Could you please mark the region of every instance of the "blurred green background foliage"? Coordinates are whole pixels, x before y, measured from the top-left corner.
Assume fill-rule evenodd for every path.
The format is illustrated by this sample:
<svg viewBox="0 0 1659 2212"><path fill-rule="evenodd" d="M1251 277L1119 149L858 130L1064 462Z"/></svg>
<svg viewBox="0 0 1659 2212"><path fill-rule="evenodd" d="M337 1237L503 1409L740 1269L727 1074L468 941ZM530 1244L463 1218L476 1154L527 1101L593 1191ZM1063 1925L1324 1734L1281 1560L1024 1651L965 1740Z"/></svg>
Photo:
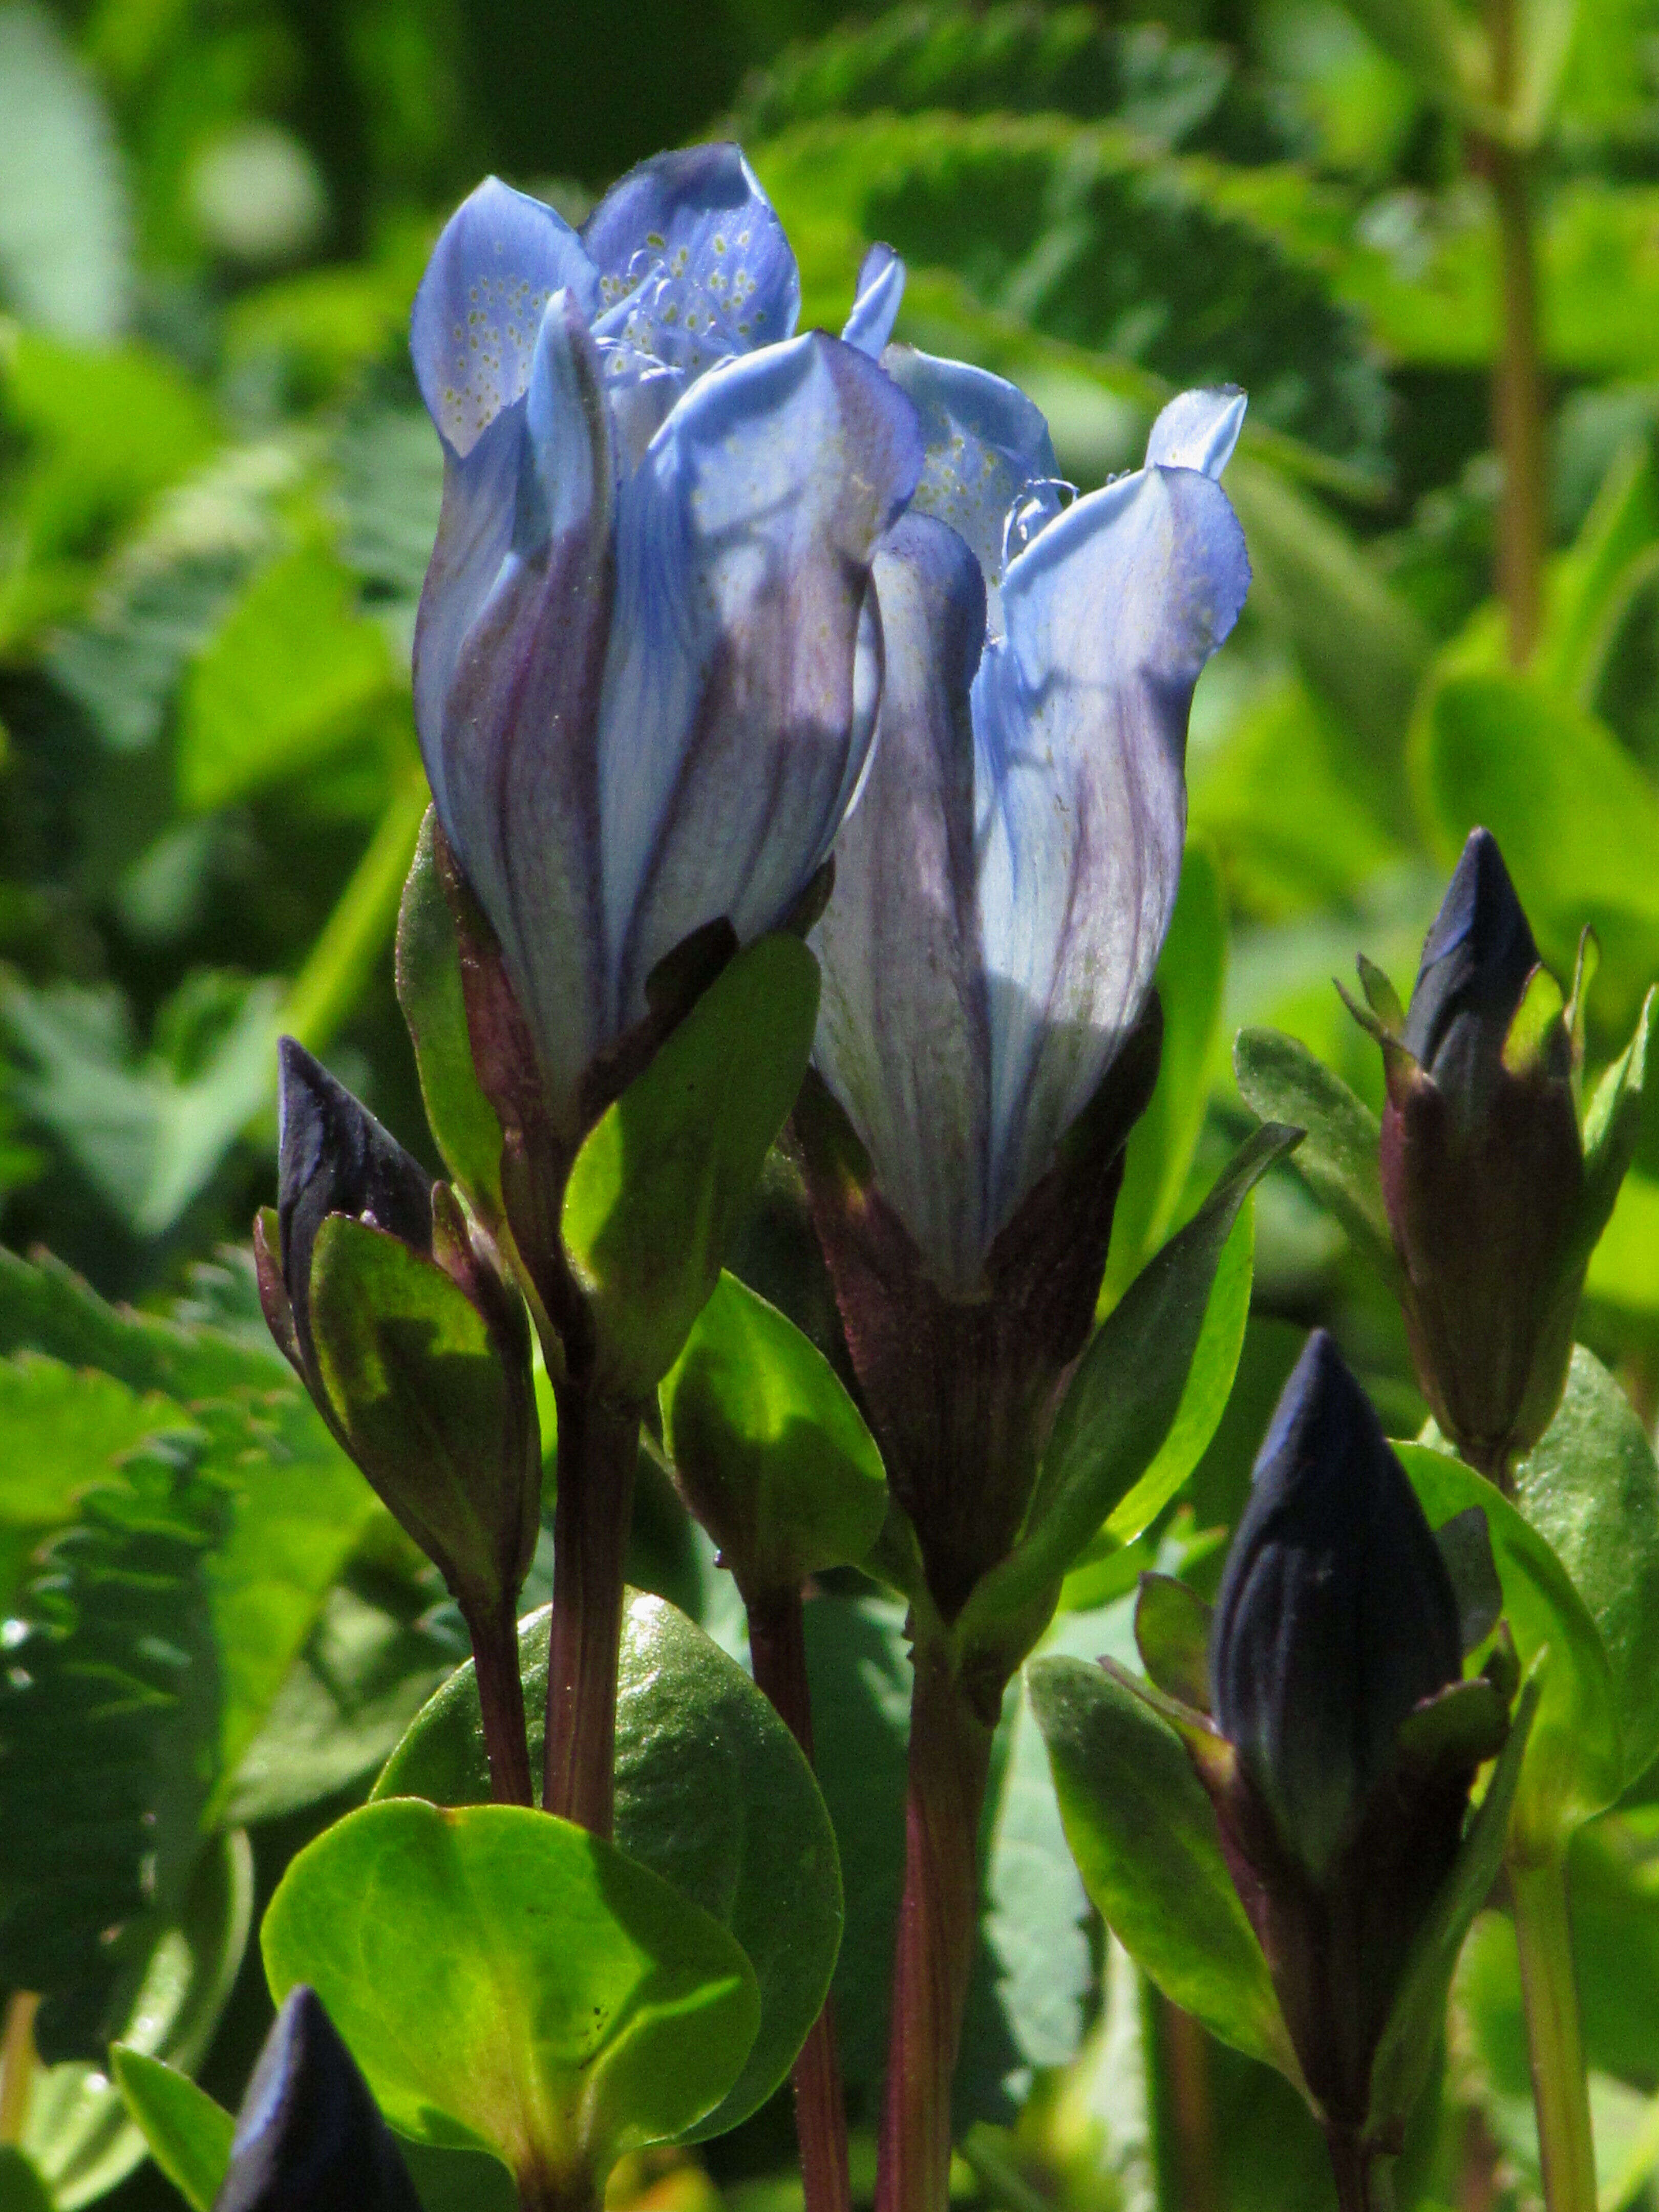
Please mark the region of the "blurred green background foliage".
<svg viewBox="0 0 1659 2212"><path fill-rule="evenodd" d="M1250 1119L1231 1080L1230 1041L1247 1024L1297 1035L1376 1104L1379 1057L1331 988L1363 948L1406 990L1451 857L1476 820L1498 832L1547 957L1565 977L1583 921L1601 943L1589 1030L1593 1069L1623 1046L1659 948L1659 0L1539 8L1571 39L1537 161L1534 216L1548 456L1545 620L1531 659L1511 665L1493 586L1500 484L1490 392L1502 321L1497 221L1480 146L1381 43L1400 13L1306 0L848 9L831 0L0 0L0 1243L47 1247L82 1278L1 1258L0 1573L7 1610L53 1620L62 1691L45 1767L0 1761L0 1953L19 1978L17 1929L61 1903L48 2058L124 1990L156 2048L235 2103L269 2010L246 1928L295 1845L362 1795L406 1721L464 1647L428 1571L335 1453L263 1335L241 1252L254 1206L274 1194L275 1036L295 1031L435 1168L392 980L392 930L426 798L410 710L408 649L441 474L404 349L410 297L442 216L490 167L575 216L632 161L689 137L739 135L794 240L809 321L840 325L863 246L886 238L912 266L900 336L1014 376L1049 413L1064 471L1083 488L1137 460L1152 415L1174 386L1224 380L1249 386L1249 423L1229 479L1255 570L1245 620L1200 688L1191 732L1189 866L1164 967L1166 1076L1132 1154L1108 1294L1188 1212ZM1322 2148L1289 2093L1154 2001L1087 1912L1061 1841L1030 1711L1013 1700L993 1791L982 1955L963 2069L962 2195L1015 2212L1231 2212L1325 2203ZM1423 1419L1393 1303L1302 1182L1278 1170L1257 1201L1254 1287L1233 1400L1185 1495L1129 1553L1105 1536L1072 1581L1049 1649L1129 1653L1122 1595L1153 1559L1207 1586L1272 1401L1310 1323L1334 1327L1396 1435ZM811 1614L819 1738L851 1905L841 2014L866 2191L892 1905L905 1668L894 1608L851 1582ZM1659 1794L1642 1784L1580 1841L1573 1871L1606 2205L1659 2203ZM1512 1932L1489 1914L1463 1958L1440 2081L1401 2170L1407 2203L1523 2206L1537 2199ZM172 2204L94 2063L70 2057L0 2129L1 2205ZM1593 1261L1582 1330L1650 1427L1659 1402L1659 1122ZM628 2172L623 2193L661 2207L784 2212L793 2147L781 2105L696 2157ZM780 1161L744 1230L735 1266L837 1352L795 1181ZM634 1574L732 1639L732 1603L661 1475L647 1463ZM99 1804L96 1863L54 1869L55 1838ZM134 1692L88 1717L88 1667ZM97 1931L126 1912L137 1934L106 1958ZM98 1796L115 1765L134 1784L125 1813ZM428 2204L470 2201L434 2166Z"/></svg>

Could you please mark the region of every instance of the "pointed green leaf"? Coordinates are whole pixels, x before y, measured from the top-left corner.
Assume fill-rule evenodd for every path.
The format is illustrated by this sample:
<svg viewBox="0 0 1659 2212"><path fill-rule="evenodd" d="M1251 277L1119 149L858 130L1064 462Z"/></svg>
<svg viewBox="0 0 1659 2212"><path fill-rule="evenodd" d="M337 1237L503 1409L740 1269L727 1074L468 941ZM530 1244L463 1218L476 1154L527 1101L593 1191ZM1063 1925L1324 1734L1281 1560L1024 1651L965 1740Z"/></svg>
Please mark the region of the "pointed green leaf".
<svg viewBox="0 0 1659 2212"><path fill-rule="evenodd" d="M529 1808L494 1805L443 1809L410 1798L364 1806L328 1830L292 1861L268 1909L261 1936L268 1976L277 2001L302 1980L317 1990L392 2124L417 2141L493 2149L526 2190L597 2185L626 2152L681 2137L722 2100L739 2073L759 2022L755 1976L737 1942L714 1919L621 1850L571 1824Z"/></svg>
<svg viewBox="0 0 1659 2212"><path fill-rule="evenodd" d="M1546 1539L1567 1571L1598 1631L1610 1667L1620 1712L1625 1784L1633 1782L1659 1754L1659 1465L1640 1420L1611 1374L1582 1346L1575 1347L1563 1401L1547 1434L1514 1471L1516 1503L1527 1521Z"/></svg>
<svg viewBox="0 0 1659 2212"><path fill-rule="evenodd" d="M196 2212L210 2212L228 2165L235 2119L187 2076L143 2052L117 2042L112 2048L112 2069L130 2114L141 2130L155 2162Z"/></svg>
<svg viewBox="0 0 1659 2212"><path fill-rule="evenodd" d="M862 1560L881 1532L888 1502L884 1463L863 1419L823 1355L782 1314L730 1273L723 1273L660 1390L665 1443L694 1508L746 1591L793 1588L811 1575Z"/></svg>
<svg viewBox="0 0 1659 2212"><path fill-rule="evenodd" d="M1066 1832L1091 1897L1132 1957L1172 2001L1195 2014L1221 2040L1300 2081L1264 1956L1228 1873L1212 1802L1176 1732L1121 1680L1080 1660L1054 1658L1033 1661L1025 1672L1030 1695L1047 1745Z"/></svg>
<svg viewBox="0 0 1659 2212"><path fill-rule="evenodd" d="M1547 1653L1539 1677L1540 1695L1511 1820L1511 1847L1527 1856L1551 1856L1574 1829L1618 1796L1622 1773L1617 1695L1601 1638L1565 1566L1542 1535L1492 1483L1447 1453L1402 1443L1395 1447L1432 1527L1475 1505L1485 1514L1504 1595L1504 1613L1523 1669Z"/></svg>
<svg viewBox="0 0 1659 2212"><path fill-rule="evenodd" d="M1186 1584L1165 1574L1142 1574L1135 1607L1134 1633L1143 1665L1151 1681L1165 1694L1202 1713L1209 1711L1208 1646L1211 1608Z"/></svg>
<svg viewBox="0 0 1659 2212"><path fill-rule="evenodd" d="M428 808L403 895L397 927L396 992L413 1044L428 1123L448 1171L479 1217L493 1227L504 1218L500 1182L502 1128L479 1084L473 1064L462 988L459 942L434 855L435 809Z"/></svg>
<svg viewBox="0 0 1659 2212"><path fill-rule="evenodd" d="M842 1893L834 1833L811 1771L788 1729L744 1670L665 1600L630 1594L625 1617L618 1676L616 1833L617 1845L729 1929L747 1954L759 1983L760 2024L741 2074L695 2136L720 2133L752 2112L781 2082L821 2006L834 1968L842 1926ZM447 1805L484 1802L490 1791L475 1677L470 1662L457 1672L416 1717L375 1786L375 1799L416 1796ZM532 1774L539 1775L545 1713L549 1612L544 1607L520 1624Z"/></svg>
<svg viewBox="0 0 1659 2212"><path fill-rule="evenodd" d="M793 1102L810 1055L819 997L817 965L800 939L781 931L763 938L734 957L588 1136L570 1173L562 1215L563 1241L598 1328L599 1387L621 1400L646 1397L672 1364L697 1314L714 1290L736 1220Z"/></svg>
<svg viewBox="0 0 1659 2212"><path fill-rule="evenodd" d="M1605 1072L1586 1111L1583 1123L1584 1185L1575 1240L1575 1251L1581 1260L1589 1256L1611 1218L1620 1190L1635 1155L1641 1132L1647 1058L1658 988L1647 992L1630 1046Z"/></svg>
<svg viewBox="0 0 1659 2212"><path fill-rule="evenodd" d="M1390 1282L1398 1270L1382 1193L1378 1160L1381 1122L1370 1108L1336 1075L1297 1040L1275 1031L1246 1029L1235 1040L1234 1065L1239 1091L1261 1119L1288 1122L1307 1131L1294 1162L1296 1172Z"/></svg>

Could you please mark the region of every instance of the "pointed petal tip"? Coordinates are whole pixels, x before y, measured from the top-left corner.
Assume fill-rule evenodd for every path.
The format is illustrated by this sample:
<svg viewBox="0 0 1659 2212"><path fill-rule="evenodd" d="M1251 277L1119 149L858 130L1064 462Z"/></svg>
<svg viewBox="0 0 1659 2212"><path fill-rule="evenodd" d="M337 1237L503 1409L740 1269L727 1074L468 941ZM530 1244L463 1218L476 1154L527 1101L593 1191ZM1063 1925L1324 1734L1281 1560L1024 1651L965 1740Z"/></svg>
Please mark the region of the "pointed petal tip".
<svg viewBox="0 0 1659 2212"><path fill-rule="evenodd" d="M842 340L878 361L889 342L902 301L907 278L906 264L891 246L878 242L867 248L858 273L854 307L842 332Z"/></svg>
<svg viewBox="0 0 1659 2212"><path fill-rule="evenodd" d="M1240 387L1231 385L1188 390L1164 405L1153 426L1146 448L1146 465L1190 469L1218 480L1231 456L1241 432L1249 398Z"/></svg>

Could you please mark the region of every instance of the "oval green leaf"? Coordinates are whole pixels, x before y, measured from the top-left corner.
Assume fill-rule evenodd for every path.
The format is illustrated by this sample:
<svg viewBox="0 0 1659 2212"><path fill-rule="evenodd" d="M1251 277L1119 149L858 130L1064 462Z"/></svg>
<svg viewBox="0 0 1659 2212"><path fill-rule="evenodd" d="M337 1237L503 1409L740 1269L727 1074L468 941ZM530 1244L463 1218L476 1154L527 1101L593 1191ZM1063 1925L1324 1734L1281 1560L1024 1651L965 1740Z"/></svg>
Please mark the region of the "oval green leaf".
<svg viewBox="0 0 1659 2212"><path fill-rule="evenodd" d="M760 1992L760 2023L744 2068L716 2109L690 2130L693 2140L724 2132L757 2109L782 2081L823 2002L840 1947L844 1904L834 1830L811 1771L788 1729L744 1671L682 1613L661 1598L631 1594L625 1617L618 1678L616 1835L618 1846L730 1929L753 1966ZM377 1783L374 1797L420 1796L444 1805L483 1802L490 1792L475 1679L471 1663L458 1671L417 1717ZM520 1624L532 1774L540 1774L547 1675L548 1608Z"/></svg>
<svg viewBox="0 0 1659 2212"><path fill-rule="evenodd" d="M1445 1452L1413 1444L1395 1445L1431 1526L1437 1527L1474 1505L1485 1512L1504 1597L1504 1613L1523 1668L1530 1668L1540 1652L1547 1653L1540 1674L1540 1698L1510 1821L1510 1847L1527 1858L1553 1856L1577 1826L1613 1802L1621 1780L1619 1715L1613 1681L1601 1637L1565 1565L1545 1539L1490 1482Z"/></svg>
<svg viewBox="0 0 1659 2212"><path fill-rule="evenodd" d="M1025 1674L1032 1705L1046 1743L1065 1831L1088 1893L1116 1936L1158 1986L1226 2044L1277 2068L1300 2087L1301 2081L1265 1959L1225 1865L1215 1812L1186 1749L1172 1729L1122 1683L1084 1661L1055 1657L1030 1662Z"/></svg>
<svg viewBox="0 0 1659 2212"><path fill-rule="evenodd" d="M732 1275L723 1273L660 1390L665 1443L696 1510L746 1591L792 1588L812 1574L862 1560L880 1534L888 1505L881 1455L856 1407L824 1356L784 1315Z"/></svg>
<svg viewBox="0 0 1659 2212"><path fill-rule="evenodd" d="M291 1863L264 1917L261 1945L276 2001L302 1980L316 1988L392 2124L416 2141L494 2149L526 2191L599 2186L620 2155L679 2137L721 2102L740 2070L758 2025L759 1996L752 1968L727 1930L648 1869L586 1831L531 1808L491 1805L447 1809L409 1798L368 1804L330 1828Z"/></svg>
<svg viewBox="0 0 1659 2212"><path fill-rule="evenodd" d="M599 1388L623 1401L646 1397L673 1364L697 1314L713 1291L737 1219L796 1096L808 1061L817 1019L819 981L817 963L799 939L781 931L763 938L735 956L586 1139L568 1179L562 1212L564 1246L589 1303L598 1335Z"/></svg>
<svg viewBox="0 0 1659 2212"><path fill-rule="evenodd" d="M141 2051L118 2043L112 2049L112 2070L130 2115L140 2130L159 2168L197 2212L210 2212L229 2163L235 2118L185 2075Z"/></svg>
<svg viewBox="0 0 1659 2212"><path fill-rule="evenodd" d="M1549 1431L1515 1472L1516 1498L1521 1512L1563 1563L1601 1636L1618 1702L1623 1753L1622 1781L1628 1786L1659 1756L1659 1465L1638 1416L1610 1373L1582 1345L1574 1350L1564 1399Z"/></svg>

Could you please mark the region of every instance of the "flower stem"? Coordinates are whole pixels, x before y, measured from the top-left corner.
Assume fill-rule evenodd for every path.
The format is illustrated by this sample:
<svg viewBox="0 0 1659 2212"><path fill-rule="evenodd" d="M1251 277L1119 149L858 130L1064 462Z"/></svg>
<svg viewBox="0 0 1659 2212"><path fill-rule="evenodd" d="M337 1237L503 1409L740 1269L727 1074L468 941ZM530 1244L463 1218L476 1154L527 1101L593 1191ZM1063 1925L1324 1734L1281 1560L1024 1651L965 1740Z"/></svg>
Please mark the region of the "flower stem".
<svg viewBox="0 0 1659 2212"><path fill-rule="evenodd" d="M1176 2168L1183 2212L1215 2212L1218 2203L1214 2119L1208 2053L1204 2031L1196 2019L1166 1999L1158 1998L1157 2014L1163 2058L1168 2081Z"/></svg>
<svg viewBox="0 0 1659 2212"><path fill-rule="evenodd" d="M1492 140L1485 148L1485 163L1498 217L1502 275L1502 340L1493 378L1493 425L1504 474L1498 558L1498 585L1508 611L1510 659L1517 666L1528 660L1541 627L1547 499L1543 405L1540 361L1537 268L1532 208L1533 163L1527 151ZM1499 106L1510 103L1518 66L1516 0L1489 0L1487 13L1495 95Z"/></svg>
<svg viewBox="0 0 1659 2212"><path fill-rule="evenodd" d="M852 2212L846 2117L836 2041L833 1998L828 1996L796 2061L792 2077L806 2212ZM756 1598L746 1607L754 1680L793 1734L810 1765L813 1757L810 1694L806 1671L802 1596L798 1585Z"/></svg>
<svg viewBox="0 0 1659 2212"><path fill-rule="evenodd" d="M36 2059L33 2027L42 1999L36 1992L17 1991L8 1999L0 2038L0 2146L20 2143L27 2122Z"/></svg>
<svg viewBox="0 0 1659 2212"><path fill-rule="evenodd" d="M977 1829L989 1772L992 1733L967 1701L941 1641L922 1632L915 1641L906 1819L906 1869L896 1947L875 2212L946 2212L951 2142L951 2094L978 1923Z"/></svg>
<svg viewBox="0 0 1659 2212"><path fill-rule="evenodd" d="M1571 1938L1565 1855L1559 1855L1540 1863L1510 1865L1510 1881L1518 1946L1545 2197L1548 2212L1595 2212L1597 2199L1594 2149Z"/></svg>
<svg viewBox="0 0 1659 2212"><path fill-rule="evenodd" d="M494 1802L528 1807L533 1803L515 1609L510 1600L487 1609L461 1605L471 1638Z"/></svg>
<svg viewBox="0 0 1659 2212"><path fill-rule="evenodd" d="M1356 2133L1334 2126L1328 2128L1327 2137L1340 2212L1393 2212L1394 2198L1389 2160L1364 2143Z"/></svg>
<svg viewBox="0 0 1659 2212"><path fill-rule="evenodd" d="M623 1610L624 1567L639 1440L639 1409L610 1407L594 1394L565 1384L556 1387L558 1433L553 1601L550 1632L544 1796L544 1808L609 1839L613 1826L617 1676Z"/></svg>

